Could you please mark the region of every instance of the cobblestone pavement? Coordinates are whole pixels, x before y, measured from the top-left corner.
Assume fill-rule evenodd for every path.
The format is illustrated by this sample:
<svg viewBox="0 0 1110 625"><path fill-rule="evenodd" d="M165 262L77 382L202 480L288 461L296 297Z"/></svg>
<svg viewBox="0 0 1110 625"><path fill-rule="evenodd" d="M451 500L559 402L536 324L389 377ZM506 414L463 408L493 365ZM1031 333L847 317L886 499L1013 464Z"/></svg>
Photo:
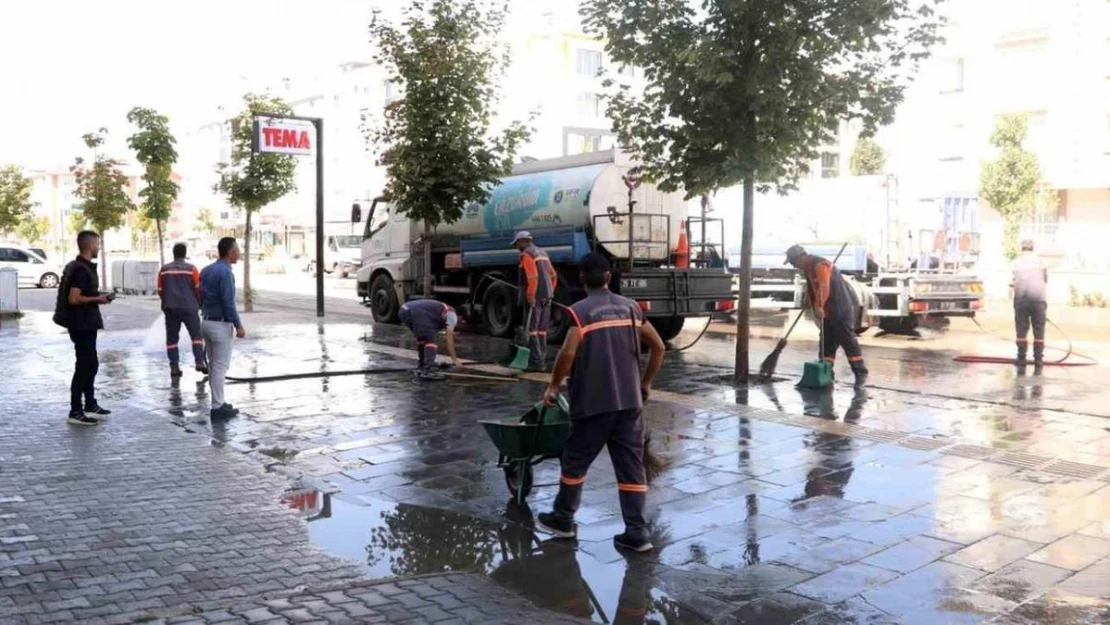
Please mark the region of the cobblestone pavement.
<svg viewBox="0 0 1110 625"><path fill-rule="evenodd" d="M137 319L104 337L105 402L141 411L145 428L171 423L203 436L178 436L206 455L196 466L235 466L240 489L257 488L249 497L223 496L224 482L210 489L215 499L288 521L276 502L283 498L307 520L308 541L330 554L352 559L372 578L475 571L543 607L600 622L689 624L712 623L1003 623L1110 623L1110 422L1095 416L1033 408L1033 397L1019 404L951 399L944 387L911 394L880 390L801 394L787 382L740 393L714 380L725 371L697 363L698 354L668 363L656 400L646 410L655 448L671 465L653 485L649 499L657 552L628 558L615 551L609 538L621 529L613 474L604 457L590 470L576 543L548 540L534 531L533 513L549 506L555 489L536 487L526 508L510 505L495 450L475 420L519 416L539 395L539 379L511 383L459 378L431 388L399 373L234 385L228 396L245 414L226 423L207 423L205 396L192 377L173 389L160 354L145 355L136 347L153 317L133 308ZM412 342L394 327L293 322L263 313L248 317L252 339L238 343L233 375L257 375L394 366L405 362ZM0 361L16 365L22 395L62 379L69 365L68 345L58 334L37 340L49 327L34 313L0 343ZM186 454L167 445L147 457L136 451L153 442L125 418L87 435L52 425L64 412L64 398L51 398L24 429L48 438L92 436L111 458L145 457L129 469L138 475ZM494 358L506 344L468 335L459 339L465 355L482 362ZM261 464L299 477L297 487L282 494L279 481L258 471ZM173 496L174 486L140 487L152 508ZM557 481L556 462L537 466L537 484ZM277 609L330 599L313 592ZM245 598L237 603L243 617L265 605ZM193 496L158 509L171 517ZM208 437L227 446L209 449L195 443ZM29 339L42 342L37 353L21 348ZM0 457L21 458L0 442ZM71 442L53 441L78 459ZM4 410L4 426L16 421L11 410ZM323 556L298 542L305 555Z"/></svg>

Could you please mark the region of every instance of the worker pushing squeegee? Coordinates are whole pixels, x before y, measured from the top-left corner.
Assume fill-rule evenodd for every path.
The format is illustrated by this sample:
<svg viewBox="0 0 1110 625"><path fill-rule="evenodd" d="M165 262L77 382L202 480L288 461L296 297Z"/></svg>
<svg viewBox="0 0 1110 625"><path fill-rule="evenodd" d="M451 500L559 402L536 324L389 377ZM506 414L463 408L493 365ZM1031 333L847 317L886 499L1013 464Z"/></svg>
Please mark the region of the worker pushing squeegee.
<svg viewBox="0 0 1110 625"><path fill-rule="evenodd" d="M416 337L419 360L418 373L421 379L432 380L442 380L445 376L438 371L436 359L438 350L435 336L441 331L446 330L448 352L455 367L459 366L459 360L455 349L454 330L458 320L457 314L452 307L433 299L408 301L399 310L399 318L403 325L410 329Z"/></svg>
<svg viewBox="0 0 1110 625"><path fill-rule="evenodd" d="M808 294L813 307L815 319L819 325L821 334L821 358L830 363L834 363L838 346L844 350L855 377L855 386L860 389L867 381L868 373L856 333L854 315L859 305L855 293L833 263L824 258L810 254L800 245L793 245L786 251L787 263L802 271L806 278Z"/></svg>

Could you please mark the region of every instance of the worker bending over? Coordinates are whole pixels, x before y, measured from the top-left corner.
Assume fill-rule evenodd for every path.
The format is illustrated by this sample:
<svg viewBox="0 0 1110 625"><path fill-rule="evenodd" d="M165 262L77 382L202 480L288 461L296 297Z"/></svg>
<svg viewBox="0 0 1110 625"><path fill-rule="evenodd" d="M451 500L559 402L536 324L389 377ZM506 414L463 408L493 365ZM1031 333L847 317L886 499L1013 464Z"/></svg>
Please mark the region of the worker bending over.
<svg viewBox="0 0 1110 625"><path fill-rule="evenodd" d="M529 320L528 327L529 363L527 371L545 371L547 338L551 316L551 302L557 283L557 274L546 252L534 244L531 234L526 231L519 231L514 237L513 244L520 252L519 263L521 282L528 308Z"/></svg>
<svg viewBox="0 0 1110 625"><path fill-rule="evenodd" d="M571 428L561 459L560 487L551 512L538 515L539 527L559 538L575 538L574 516L579 507L588 469L603 447L607 446L616 476L625 532L614 537L617 548L641 552L652 550L644 512L647 488L644 461L644 430L642 406L650 391L651 382L661 366L665 347L655 329L645 321L637 303L608 291L610 264L604 256L592 252L582 260L580 276L588 296L571 307L572 325L557 359L544 400L549 407L556 403L562 381L568 376ZM646 370L640 374L640 341L649 344L651 354Z"/></svg>
<svg viewBox="0 0 1110 625"><path fill-rule="evenodd" d="M866 367L856 333L856 315L860 305L854 291L832 262L824 258L809 254L801 245L793 245L786 251L787 263L802 271L806 279L808 293L816 321L820 327L822 343L822 353L818 356L833 364L838 347L844 350L855 377L855 388L862 388L865 384L869 373Z"/></svg>
<svg viewBox="0 0 1110 625"><path fill-rule="evenodd" d="M1014 260L1012 265L1017 355L1016 363L1019 373L1025 372L1028 344L1028 333L1031 325L1034 333L1033 351L1035 374L1042 374L1044 356L1047 302L1046 303L1047 280L1047 269L1042 261L1034 252L1034 241L1025 239L1021 244L1022 253Z"/></svg>
<svg viewBox="0 0 1110 625"><path fill-rule="evenodd" d="M399 318L403 325L410 329L416 337L419 363L417 372L422 379L439 380L445 378L437 369L437 350L436 337L439 332L445 330L448 352L454 365L458 366L459 362L455 348L454 331L458 319L455 310L446 304L433 299L411 301L404 304L399 311Z"/></svg>

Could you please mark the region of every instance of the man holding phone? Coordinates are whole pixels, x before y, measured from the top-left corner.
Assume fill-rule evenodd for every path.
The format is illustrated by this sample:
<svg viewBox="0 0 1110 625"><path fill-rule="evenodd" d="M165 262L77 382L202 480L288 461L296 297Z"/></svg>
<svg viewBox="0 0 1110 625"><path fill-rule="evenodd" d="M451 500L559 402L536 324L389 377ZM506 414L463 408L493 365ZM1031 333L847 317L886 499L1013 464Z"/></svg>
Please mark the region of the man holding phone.
<svg viewBox="0 0 1110 625"><path fill-rule="evenodd" d="M67 329L75 350L76 362L71 384L71 408L67 422L74 425L94 426L99 424L101 419L111 413L99 405L95 397L95 379L99 366L97 350L97 333L104 327L99 305L111 303L115 295L100 293L97 264L91 261L98 258L101 239L97 233L90 231L81 231L77 238L79 256L65 267L59 289L53 322Z"/></svg>

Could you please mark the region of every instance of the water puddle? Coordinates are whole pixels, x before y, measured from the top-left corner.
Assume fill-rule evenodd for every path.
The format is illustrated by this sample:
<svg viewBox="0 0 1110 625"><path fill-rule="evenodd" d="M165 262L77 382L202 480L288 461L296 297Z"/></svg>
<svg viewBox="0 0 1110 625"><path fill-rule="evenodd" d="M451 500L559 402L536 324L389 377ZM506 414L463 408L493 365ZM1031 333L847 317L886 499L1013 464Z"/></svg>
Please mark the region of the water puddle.
<svg viewBox="0 0 1110 625"><path fill-rule="evenodd" d="M659 565L652 559L639 556L624 558L611 547L597 548L602 543L590 543L592 554L578 548L578 542L557 540L536 532L531 510L509 503L500 518L482 519L466 514L435 508L363 498L359 501L338 498L309 488L287 490L282 501L300 512L308 523L309 539L330 554L362 562L370 578L398 577L458 571L481 572L541 607L601 623L689 625L707 625L709 621L698 616L668 593L654 570Z"/></svg>

